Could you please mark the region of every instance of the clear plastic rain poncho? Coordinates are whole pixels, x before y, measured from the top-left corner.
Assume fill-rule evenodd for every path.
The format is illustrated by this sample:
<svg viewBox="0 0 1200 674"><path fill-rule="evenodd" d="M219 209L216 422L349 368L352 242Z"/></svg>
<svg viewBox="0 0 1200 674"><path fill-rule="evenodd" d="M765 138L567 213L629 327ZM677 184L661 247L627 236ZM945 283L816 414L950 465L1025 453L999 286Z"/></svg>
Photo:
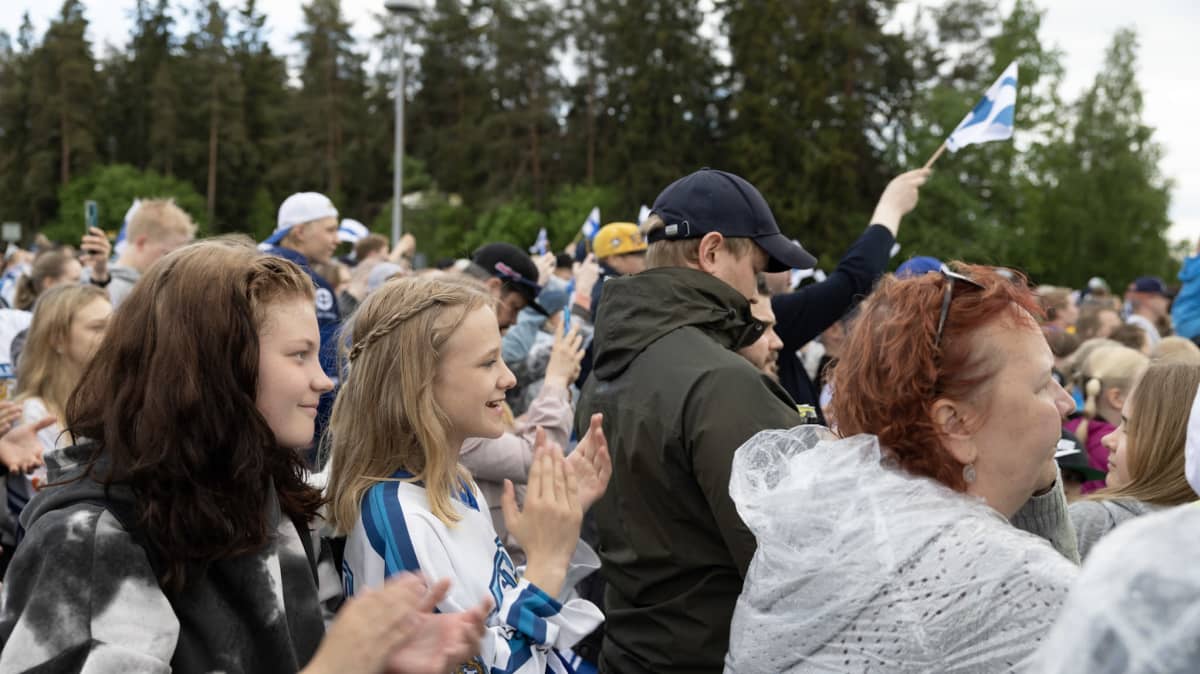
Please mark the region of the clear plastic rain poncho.
<svg viewBox="0 0 1200 674"><path fill-rule="evenodd" d="M726 672L1000 672L1021 669L1053 623L1079 570L1044 539L1020 530L979 499L956 492L932 480L911 475L883 459L875 436L861 435L837 441L824 427L802 426L786 431L765 431L748 440L734 455L730 492L740 515L759 542L733 617Z"/></svg>

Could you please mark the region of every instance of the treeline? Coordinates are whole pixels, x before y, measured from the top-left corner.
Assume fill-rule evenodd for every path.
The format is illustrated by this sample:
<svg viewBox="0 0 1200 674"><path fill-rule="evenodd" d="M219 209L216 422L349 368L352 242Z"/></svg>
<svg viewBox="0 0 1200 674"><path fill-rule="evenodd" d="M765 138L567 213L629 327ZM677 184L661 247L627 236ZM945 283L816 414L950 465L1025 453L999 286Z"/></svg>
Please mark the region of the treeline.
<svg viewBox="0 0 1200 674"><path fill-rule="evenodd" d="M406 191L421 193L404 215L428 256L460 255L487 238L531 243L539 227L546 226L556 247L569 242L594 204L606 220L630 219L672 179L704 165L737 171L761 187L783 228L830 265L861 230L889 176L923 163L1010 60L1021 60L1016 142L973 147L941 159L917 211L904 225L901 257L919 253L1019 266L1041 281L1077 285L1097 273L1118 284L1140 274L1172 272L1167 242L1169 183L1157 170L1162 151L1144 121L1136 71L1137 39L1131 29L1117 32L1092 86L1077 101L1062 100L1063 56L1040 42L1041 10L1024 0L1002 15L996 0L956 0L896 28L891 0L719 0L708 10L693 0L437 0L415 21L408 50ZM253 0L241 4L136 0L128 43L98 55L86 38L87 18L79 0L68 0L42 36L26 21L15 36L0 34L0 216L64 238L77 235L83 199L100 197L106 225L118 223L130 196L150 189L175 191L208 232L246 231L261 237L272 228L277 203L292 191L316 189L331 195L344 213L386 231L390 213L395 53L387 16L376 17L374 45L355 42L337 0L307 0L291 64L265 41L267 18ZM379 68L367 69L371 48L384 55Z"/></svg>

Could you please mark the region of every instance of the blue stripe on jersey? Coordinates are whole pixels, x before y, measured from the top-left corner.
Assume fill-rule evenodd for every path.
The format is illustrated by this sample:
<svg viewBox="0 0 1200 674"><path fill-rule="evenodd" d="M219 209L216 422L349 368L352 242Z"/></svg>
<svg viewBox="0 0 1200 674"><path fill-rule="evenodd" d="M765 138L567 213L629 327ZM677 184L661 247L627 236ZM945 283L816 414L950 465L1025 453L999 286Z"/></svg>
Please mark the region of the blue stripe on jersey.
<svg viewBox="0 0 1200 674"><path fill-rule="evenodd" d="M561 609L561 605L534 585L530 584L524 589L511 606L508 614L505 618L505 622L514 628L520 633L526 635L536 643L543 645L546 641L546 624L544 619L558 614Z"/></svg>
<svg viewBox="0 0 1200 674"><path fill-rule="evenodd" d="M491 674L510 674L519 670L527 662L532 658L533 654L527 638L520 634L514 634L511 638L507 639L509 650L509 657L503 669L495 667L491 667Z"/></svg>
<svg viewBox="0 0 1200 674"><path fill-rule="evenodd" d="M362 509L363 525L373 550L385 560L385 578L403 571L418 571L420 567L411 542L398 494L400 484L395 482L383 482L372 486L365 495Z"/></svg>
<svg viewBox="0 0 1200 674"><path fill-rule="evenodd" d="M480 510L477 499L475 497L468 483L464 480L460 479L460 483L461 489L459 495L460 500L466 505L478 512Z"/></svg>

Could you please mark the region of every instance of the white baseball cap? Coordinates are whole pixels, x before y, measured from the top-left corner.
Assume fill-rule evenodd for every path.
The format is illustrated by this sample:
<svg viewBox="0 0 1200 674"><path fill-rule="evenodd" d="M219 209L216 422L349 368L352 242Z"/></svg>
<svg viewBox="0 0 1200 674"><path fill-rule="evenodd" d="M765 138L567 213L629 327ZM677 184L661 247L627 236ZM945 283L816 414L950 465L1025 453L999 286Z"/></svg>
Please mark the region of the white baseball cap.
<svg viewBox="0 0 1200 674"><path fill-rule="evenodd" d="M263 243L267 245L276 245L283 240L294 226L329 217L337 218L338 212L333 203L329 198L322 194L314 192L303 192L290 195L279 207L276 231Z"/></svg>

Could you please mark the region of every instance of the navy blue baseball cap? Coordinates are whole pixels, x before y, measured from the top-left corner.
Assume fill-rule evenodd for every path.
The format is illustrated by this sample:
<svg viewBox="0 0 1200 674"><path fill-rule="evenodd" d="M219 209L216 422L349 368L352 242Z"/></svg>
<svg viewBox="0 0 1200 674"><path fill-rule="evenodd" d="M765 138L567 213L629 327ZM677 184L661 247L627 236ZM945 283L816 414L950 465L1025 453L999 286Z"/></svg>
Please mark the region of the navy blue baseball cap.
<svg viewBox="0 0 1200 674"><path fill-rule="evenodd" d="M1170 296L1167 287L1161 278L1150 276L1136 278L1131 289L1135 292L1157 294L1166 297Z"/></svg>
<svg viewBox="0 0 1200 674"><path fill-rule="evenodd" d="M767 271L776 272L792 269L811 269L818 261L801 246L783 235L766 201L755 187L738 175L705 167L670 184L657 197L651 211L664 221L665 226L649 233L648 242L697 238L714 231L730 238L750 238L770 256Z"/></svg>

